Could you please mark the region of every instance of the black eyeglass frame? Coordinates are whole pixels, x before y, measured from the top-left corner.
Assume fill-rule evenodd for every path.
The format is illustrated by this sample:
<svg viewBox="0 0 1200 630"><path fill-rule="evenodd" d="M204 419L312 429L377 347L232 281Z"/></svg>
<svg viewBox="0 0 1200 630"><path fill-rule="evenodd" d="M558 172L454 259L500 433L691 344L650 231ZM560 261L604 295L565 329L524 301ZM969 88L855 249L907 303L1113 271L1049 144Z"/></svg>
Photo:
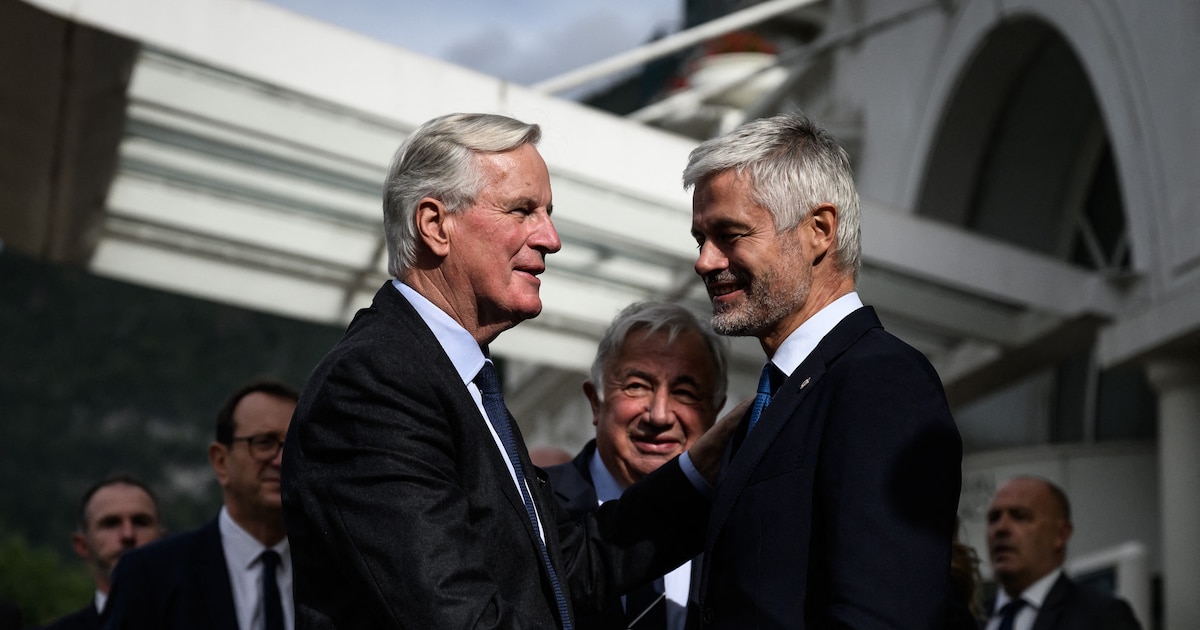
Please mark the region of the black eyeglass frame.
<svg viewBox="0 0 1200 630"><path fill-rule="evenodd" d="M234 437L230 438L229 446L241 441L247 442L248 451L257 461L269 461L275 458L283 448L285 441L274 434L270 433L263 433L248 436ZM266 449L270 449L269 454Z"/></svg>

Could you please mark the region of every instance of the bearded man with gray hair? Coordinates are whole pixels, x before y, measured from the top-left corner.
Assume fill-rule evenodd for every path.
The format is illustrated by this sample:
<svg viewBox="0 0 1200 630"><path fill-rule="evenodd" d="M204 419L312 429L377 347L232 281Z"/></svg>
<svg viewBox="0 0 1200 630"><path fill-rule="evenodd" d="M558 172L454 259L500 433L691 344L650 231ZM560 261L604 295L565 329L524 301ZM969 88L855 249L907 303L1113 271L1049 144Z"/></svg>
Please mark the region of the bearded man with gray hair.
<svg viewBox="0 0 1200 630"><path fill-rule="evenodd" d="M961 481L961 442L938 376L922 354L886 332L872 308L863 305L854 287L861 263L859 203L847 155L827 132L798 114L752 121L726 135L704 142L692 152L683 176L685 187L694 187L692 231L700 250L694 267L707 287L713 310L712 326L720 334L757 337L767 357L755 402L732 439L730 459L715 490L703 565L700 604L694 612L696 627L741 630L760 628L941 628L950 597L949 579L950 551Z"/></svg>

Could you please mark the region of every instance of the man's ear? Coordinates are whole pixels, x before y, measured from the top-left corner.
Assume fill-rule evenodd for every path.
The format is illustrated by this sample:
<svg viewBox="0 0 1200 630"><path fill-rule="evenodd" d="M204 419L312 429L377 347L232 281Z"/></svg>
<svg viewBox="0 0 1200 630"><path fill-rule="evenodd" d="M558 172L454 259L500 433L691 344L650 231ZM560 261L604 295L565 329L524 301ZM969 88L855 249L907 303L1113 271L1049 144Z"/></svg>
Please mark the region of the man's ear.
<svg viewBox="0 0 1200 630"><path fill-rule="evenodd" d="M86 541L84 534L77 532L73 532L71 538L72 548L79 557L86 561L91 560L91 553Z"/></svg>
<svg viewBox="0 0 1200 630"><path fill-rule="evenodd" d="M1061 549L1065 554L1065 549L1068 541L1073 532L1073 524L1065 519L1059 519L1057 534L1054 543L1056 549Z"/></svg>
<svg viewBox="0 0 1200 630"><path fill-rule="evenodd" d="M805 237L810 239L814 258L818 260L836 246L837 234L837 229L839 218L838 209L833 204L825 202L813 208L809 220L801 224L806 228Z"/></svg>
<svg viewBox="0 0 1200 630"><path fill-rule="evenodd" d="M228 447L221 443L214 441L209 444L208 454L210 463L220 486L224 487L228 478L227 462L226 461L228 454Z"/></svg>
<svg viewBox="0 0 1200 630"><path fill-rule="evenodd" d="M594 426L598 425L600 404L601 404L599 393L591 380L586 380L583 384L583 390L585 395L589 402L593 416L592 422Z"/></svg>
<svg viewBox="0 0 1200 630"><path fill-rule="evenodd" d="M434 198L426 197L419 202L414 217L418 237L428 250L437 257L444 257L449 253L450 239L449 220L448 222L449 213L444 203Z"/></svg>

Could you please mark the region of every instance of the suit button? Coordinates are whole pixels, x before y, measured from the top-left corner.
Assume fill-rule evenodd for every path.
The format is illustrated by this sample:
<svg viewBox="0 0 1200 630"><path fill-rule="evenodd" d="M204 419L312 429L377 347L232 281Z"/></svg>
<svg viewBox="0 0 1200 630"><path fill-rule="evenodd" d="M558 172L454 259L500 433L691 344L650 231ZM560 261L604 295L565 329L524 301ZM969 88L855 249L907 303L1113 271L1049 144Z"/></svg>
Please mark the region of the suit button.
<svg viewBox="0 0 1200 630"><path fill-rule="evenodd" d="M706 625L711 625L713 622L713 618L714 616L712 608L707 606L702 609L702 622Z"/></svg>

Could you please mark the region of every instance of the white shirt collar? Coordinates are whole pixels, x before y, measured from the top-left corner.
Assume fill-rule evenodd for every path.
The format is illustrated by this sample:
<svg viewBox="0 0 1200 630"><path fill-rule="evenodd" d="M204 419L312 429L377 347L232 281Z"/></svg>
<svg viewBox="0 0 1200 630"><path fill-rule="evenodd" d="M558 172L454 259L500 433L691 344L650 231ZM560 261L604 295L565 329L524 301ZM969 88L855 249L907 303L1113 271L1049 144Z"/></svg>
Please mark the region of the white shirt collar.
<svg viewBox="0 0 1200 630"><path fill-rule="evenodd" d="M235 613L239 628L259 630L263 627L263 609L260 595L262 574L260 555L267 548L233 520L224 505L217 520L231 587ZM292 595L292 572L289 539L285 538L270 548L279 553L280 561L277 582L280 590L285 624L285 628L293 628L295 616Z"/></svg>
<svg viewBox="0 0 1200 630"><path fill-rule="evenodd" d="M828 333L849 314L864 306L856 292L851 292L834 301L816 313L803 323L786 338L771 358L771 362L788 376L805 360Z"/></svg>
<svg viewBox="0 0 1200 630"><path fill-rule="evenodd" d="M509 458L505 448L483 405L481 392L473 380L487 360L484 351L466 329L413 288L393 278L392 284L413 307L430 330L460 376L477 408L518 491L520 487L513 463ZM544 527L539 526L539 532L544 539Z"/></svg>
<svg viewBox="0 0 1200 630"><path fill-rule="evenodd" d="M1040 610L1050 590L1063 572L1061 566L1034 582L1018 596L1035 611ZM998 589L993 615L997 614L1008 602L1014 600L1002 589Z"/></svg>
<svg viewBox="0 0 1200 630"><path fill-rule="evenodd" d="M249 569L259 561L259 557L266 547L232 519L226 507L222 506L219 517L219 525L223 549L226 555L226 561L233 567L241 571ZM286 537L271 548L281 555L281 565L285 570L290 571L290 554L288 541Z"/></svg>
<svg viewBox="0 0 1200 630"><path fill-rule="evenodd" d="M392 279L392 284L408 301L431 330L442 348L446 353L465 384L472 382L485 362L485 356L478 343L469 332L445 312L411 287L396 279Z"/></svg>

